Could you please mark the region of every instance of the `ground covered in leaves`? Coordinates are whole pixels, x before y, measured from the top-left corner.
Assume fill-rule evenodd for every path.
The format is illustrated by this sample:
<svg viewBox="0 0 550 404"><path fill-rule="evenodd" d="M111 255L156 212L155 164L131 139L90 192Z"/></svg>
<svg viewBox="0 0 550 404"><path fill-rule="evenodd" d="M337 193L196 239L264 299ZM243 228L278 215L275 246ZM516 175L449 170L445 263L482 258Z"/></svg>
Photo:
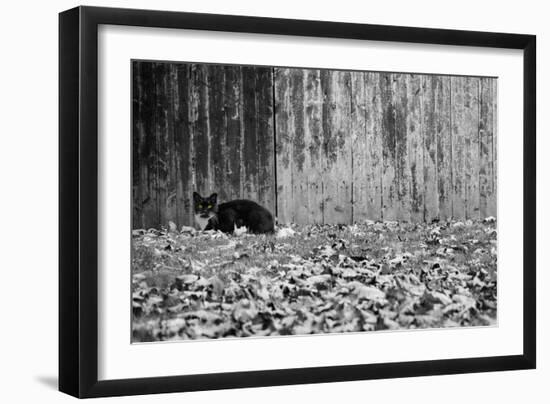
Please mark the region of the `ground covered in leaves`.
<svg viewBox="0 0 550 404"><path fill-rule="evenodd" d="M496 323L497 302L496 225L494 217L481 221L450 222L427 224L388 222L369 222L350 226L334 225L293 226L279 229L275 235L252 235L239 228L234 236L216 232L198 232L191 228L177 229L173 224L166 230L133 230L132 282L133 342L211 338L370 331L379 330L492 325Z"/></svg>

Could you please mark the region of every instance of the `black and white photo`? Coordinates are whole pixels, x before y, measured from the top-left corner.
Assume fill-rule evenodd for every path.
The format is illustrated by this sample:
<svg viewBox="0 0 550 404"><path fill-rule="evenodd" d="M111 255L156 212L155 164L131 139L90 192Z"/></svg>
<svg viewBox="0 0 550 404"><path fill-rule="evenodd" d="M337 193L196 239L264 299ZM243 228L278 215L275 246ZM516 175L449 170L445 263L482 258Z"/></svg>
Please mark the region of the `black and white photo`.
<svg viewBox="0 0 550 404"><path fill-rule="evenodd" d="M402 330L497 326L497 77L387 72L133 60L132 65L132 342L142 342Z"/></svg>
<svg viewBox="0 0 550 404"><path fill-rule="evenodd" d="M79 6L59 14L59 390L79 398L306 384L533 369L537 364L536 145L536 35L463 29L442 20L439 28L343 22L329 19L299 19Z"/></svg>

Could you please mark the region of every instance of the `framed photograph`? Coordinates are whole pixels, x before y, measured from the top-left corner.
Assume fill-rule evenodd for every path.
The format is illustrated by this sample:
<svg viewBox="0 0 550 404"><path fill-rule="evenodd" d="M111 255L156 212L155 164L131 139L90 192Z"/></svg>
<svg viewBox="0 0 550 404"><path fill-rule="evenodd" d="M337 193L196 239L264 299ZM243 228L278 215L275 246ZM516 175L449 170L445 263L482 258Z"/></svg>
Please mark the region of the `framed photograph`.
<svg viewBox="0 0 550 404"><path fill-rule="evenodd" d="M79 7L59 14L60 146L59 390L79 398L478 372L536 368L535 240L536 36L526 35L143 10Z"/></svg>

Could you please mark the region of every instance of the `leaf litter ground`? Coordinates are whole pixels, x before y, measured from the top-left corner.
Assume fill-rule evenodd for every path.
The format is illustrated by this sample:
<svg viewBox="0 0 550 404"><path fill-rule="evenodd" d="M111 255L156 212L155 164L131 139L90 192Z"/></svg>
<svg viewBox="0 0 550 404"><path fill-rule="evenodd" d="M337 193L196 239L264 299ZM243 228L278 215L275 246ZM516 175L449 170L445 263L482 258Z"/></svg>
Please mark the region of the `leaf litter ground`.
<svg viewBox="0 0 550 404"><path fill-rule="evenodd" d="M173 224L166 230L134 230L132 248L132 325L134 342L232 337L263 336L492 325L496 323L497 300L496 225L493 217L482 221L448 222L425 224L389 222L370 222L348 226L338 225L311 225L280 228L275 235L251 235L240 229L233 235L216 232L198 232L188 226L179 230Z"/></svg>

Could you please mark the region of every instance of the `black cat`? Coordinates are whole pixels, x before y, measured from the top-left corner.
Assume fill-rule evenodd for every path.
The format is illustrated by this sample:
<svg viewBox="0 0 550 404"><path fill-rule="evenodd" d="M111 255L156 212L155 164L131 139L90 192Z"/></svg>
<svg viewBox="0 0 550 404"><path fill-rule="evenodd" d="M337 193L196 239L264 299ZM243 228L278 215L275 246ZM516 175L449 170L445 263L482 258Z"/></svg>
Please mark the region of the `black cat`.
<svg viewBox="0 0 550 404"><path fill-rule="evenodd" d="M272 214L265 208L255 202L248 200L235 200L217 205L217 194L214 193L208 197L204 198L195 191L193 195L195 219L198 228L202 230L219 230L228 233L232 233L235 228L245 226L250 233L270 233L274 232L274 222Z"/></svg>

